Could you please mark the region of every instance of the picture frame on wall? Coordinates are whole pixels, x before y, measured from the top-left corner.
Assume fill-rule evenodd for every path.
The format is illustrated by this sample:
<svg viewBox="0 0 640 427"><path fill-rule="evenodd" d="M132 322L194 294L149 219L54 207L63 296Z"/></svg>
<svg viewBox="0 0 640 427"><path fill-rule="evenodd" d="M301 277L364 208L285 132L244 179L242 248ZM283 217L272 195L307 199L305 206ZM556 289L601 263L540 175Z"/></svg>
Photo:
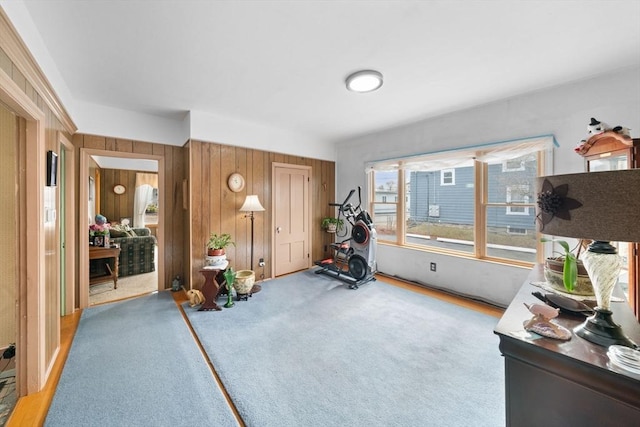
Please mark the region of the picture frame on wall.
<svg viewBox="0 0 640 427"><path fill-rule="evenodd" d="M46 178L47 182L46 185L51 187L52 185L53 187L57 186L57 163L58 155L50 149L47 153L47 163Z"/></svg>

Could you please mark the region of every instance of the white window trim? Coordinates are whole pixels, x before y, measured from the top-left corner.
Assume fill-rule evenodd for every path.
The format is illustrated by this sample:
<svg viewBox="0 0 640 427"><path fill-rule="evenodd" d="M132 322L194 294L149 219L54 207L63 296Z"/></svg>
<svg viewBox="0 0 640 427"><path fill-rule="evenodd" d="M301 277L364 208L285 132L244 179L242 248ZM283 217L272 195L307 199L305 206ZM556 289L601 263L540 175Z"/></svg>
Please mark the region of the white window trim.
<svg viewBox="0 0 640 427"><path fill-rule="evenodd" d="M524 161L520 161L520 165L516 168L510 168L509 169L508 164L510 160L509 160L502 162L502 172L509 172L524 171L525 169L525 163Z"/></svg>
<svg viewBox="0 0 640 427"><path fill-rule="evenodd" d="M455 185L455 169L442 169L441 172L440 176L441 180L440 185L443 186L451 186ZM446 173L451 173L451 183L446 183L445 180L445 174L448 174Z"/></svg>
<svg viewBox="0 0 640 427"><path fill-rule="evenodd" d="M519 227L513 227L515 229L521 230L519 229L521 229L525 231L524 233L516 232L512 231L512 227L510 226L507 226L507 232L508 234L521 235L527 235L527 230L523 228Z"/></svg>
<svg viewBox="0 0 640 427"><path fill-rule="evenodd" d="M529 215L529 206L506 206L506 215ZM506 193L506 202L509 203L513 202L511 194L512 189L517 189L521 191L528 192L530 187L526 185L513 185L507 186ZM516 202L520 203L529 203L529 196L524 196L524 200ZM511 209L516 208L524 208L524 211L515 211Z"/></svg>

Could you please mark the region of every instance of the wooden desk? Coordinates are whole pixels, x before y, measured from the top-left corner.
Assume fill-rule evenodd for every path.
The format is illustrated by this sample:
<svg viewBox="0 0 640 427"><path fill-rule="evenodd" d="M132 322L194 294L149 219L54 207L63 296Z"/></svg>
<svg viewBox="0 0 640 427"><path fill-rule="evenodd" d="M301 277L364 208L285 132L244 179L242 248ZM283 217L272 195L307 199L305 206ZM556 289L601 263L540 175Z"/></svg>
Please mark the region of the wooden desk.
<svg viewBox="0 0 640 427"><path fill-rule="evenodd" d="M202 287L201 290L205 300L198 311L209 311L214 310L219 311L222 309L217 305L216 301L220 288L219 284L217 280L217 276L225 271L229 264L227 260L217 266L208 266L200 270L205 278L205 282Z"/></svg>
<svg viewBox="0 0 640 427"><path fill-rule="evenodd" d="M640 426L640 376L618 369L608 363L607 349L587 341L573 334L570 341L560 341L546 338L524 331L523 322L533 316L523 304L542 303L530 293L543 290L530 284L531 281L543 281L542 266L535 268L506 311L494 331L500 338L500 349L505 358L506 426L617 426ZM613 318L634 342L640 343L640 326L627 302L612 302ZM557 323L571 330L586 318L562 314L556 319ZM622 296L620 289L616 289L615 296Z"/></svg>
<svg viewBox="0 0 640 427"><path fill-rule="evenodd" d="M90 246L89 253L89 260L100 259L108 259L105 263L106 274L90 278L89 284L92 285L103 282L113 280L114 284L114 289L117 289L117 284L119 268L119 257L121 249L116 245L113 247L96 247ZM109 260L113 259L114 268L112 270Z"/></svg>

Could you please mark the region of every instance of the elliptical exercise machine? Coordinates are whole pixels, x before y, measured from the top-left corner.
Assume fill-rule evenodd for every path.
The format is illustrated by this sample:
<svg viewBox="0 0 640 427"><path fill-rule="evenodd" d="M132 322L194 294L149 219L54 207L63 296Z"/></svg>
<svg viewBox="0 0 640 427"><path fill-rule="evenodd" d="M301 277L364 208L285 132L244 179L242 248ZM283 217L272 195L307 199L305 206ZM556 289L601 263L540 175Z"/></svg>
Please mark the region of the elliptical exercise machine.
<svg viewBox="0 0 640 427"><path fill-rule="evenodd" d="M330 246L334 253L334 257L314 262L321 268L315 271L316 274L326 274L348 283L350 289L357 289L361 285L371 281L375 281L374 275L377 270L376 253L377 234L372 219L368 212L361 207L361 188L358 186L358 205L355 206L348 202L355 192L355 188L351 190L342 204L329 203L329 206L338 207L338 220L343 216L346 223L350 224L351 237L341 241L333 243ZM346 237L348 230L344 235L339 237Z"/></svg>

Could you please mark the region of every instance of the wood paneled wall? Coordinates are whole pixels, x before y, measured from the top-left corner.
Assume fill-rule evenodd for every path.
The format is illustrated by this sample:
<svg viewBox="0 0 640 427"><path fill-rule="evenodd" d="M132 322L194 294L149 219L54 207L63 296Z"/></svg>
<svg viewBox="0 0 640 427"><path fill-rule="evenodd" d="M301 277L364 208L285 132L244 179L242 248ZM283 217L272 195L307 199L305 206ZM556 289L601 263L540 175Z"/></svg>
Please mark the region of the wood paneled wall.
<svg viewBox="0 0 640 427"><path fill-rule="evenodd" d="M18 375L18 394L22 395L38 389L46 378L47 368L54 361L59 347L60 289L60 233L58 221L46 221L43 227L33 219L31 212L44 219L44 208L59 211L59 187L45 187L44 179L37 183L38 191L27 191L27 184L40 175L40 171L34 174L34 168L42 164L48 149L60 154L59 132L69 139L76 129L45 77L0 8L0 69L1 79L0 101L7 105L19 105L30 113L40 112L31 117L27 125L27 116L19 116L18 138L23 138L18 150L9 161L14 161L18 171L17 196L20 208L17 220L19 224L18 240L15 245L19 260L17 264L17 294L13 297L18 299L18 331L13 331L17 345ZM25 258L27 243L44 240L44 248L36 250L42 263L34 263L32 254L29 260ZM37 302L33 298L27 306L27 295L37 295ZM32 276L27 284L27 275Z"/></svg>
<svg viewBox="0 0 640 427"><path fill-rule="evenodd" d="M255 213L254 228L254 268L257 280L270 277L272 269L272 235L271 176L273 163L311 166L312 260L321 259L329 255L327 247L332 237L321 229L320 224L323 217L336 214L327 204L335 201L335 162L320 160L193 140L188 143L189 155L189 187L190 199L189 210L191 243L190 247L191 281L192 288L200 288L205 281L199 271L204 265L205 249L210 233L230 233L237 246L226 249L235 270L250 269L250 221L239 210L247 194L257 194L266 211ZM245 189L238 193L232 192L227 185L227 179L233 172L239 172L245 177L246 183ZM265 267L257 267L259 258L265 258Z"/></svg>
<svg viewBox="0 0 640 427"><path fill-rule="evenodd" d="M100 169L100 213L106 217L110 223L120 222L120 218L129 218L133 220L136 174L139 173L151 173L144 171L140 171L113 169ZM114 186L119 184L124 185L126 189L125 193L121 195L115 194L113 190Z"/></svg>
<svg viewBox="0 0 640 427"><path fill-rule="evenodd" d="M185 148L154 143L119 139L78 133L73 136L73 143L76 148L89 148L110 151L116 153L127 153L146 154L163 157L164 161L164 182L160 182L158 186L164 186L164 194L166 204L163 208L164 220L164 259L158 262L164 262L164 279L165 287L170 287L172 279L177 275L184 276L187 270L184 261L184 252L188 246L188 240L184 232L184 217L182 183L185 176ZM129 185L125 194L133 192L134 185ZM101 209L105 212L108 207L101 204ZM107 218L112 219L106 213ZM108 189L104 192L109 193Z"/></svg>
<svg viewBox="0 0 640 427"><path fill-rule="evenodd" d="M16 283L19 277L16 267L18 263L18 256L15 242L18 236L18 206L15 193L16 183L18 182L17 167L18 143L16 139L17 120L14 114L0 104L0 163L0 257L3 261L0 265L0 275L3 279L0 283L0 351L7 347L11 343L15 343L17 327L16 318Z"/></svg>

